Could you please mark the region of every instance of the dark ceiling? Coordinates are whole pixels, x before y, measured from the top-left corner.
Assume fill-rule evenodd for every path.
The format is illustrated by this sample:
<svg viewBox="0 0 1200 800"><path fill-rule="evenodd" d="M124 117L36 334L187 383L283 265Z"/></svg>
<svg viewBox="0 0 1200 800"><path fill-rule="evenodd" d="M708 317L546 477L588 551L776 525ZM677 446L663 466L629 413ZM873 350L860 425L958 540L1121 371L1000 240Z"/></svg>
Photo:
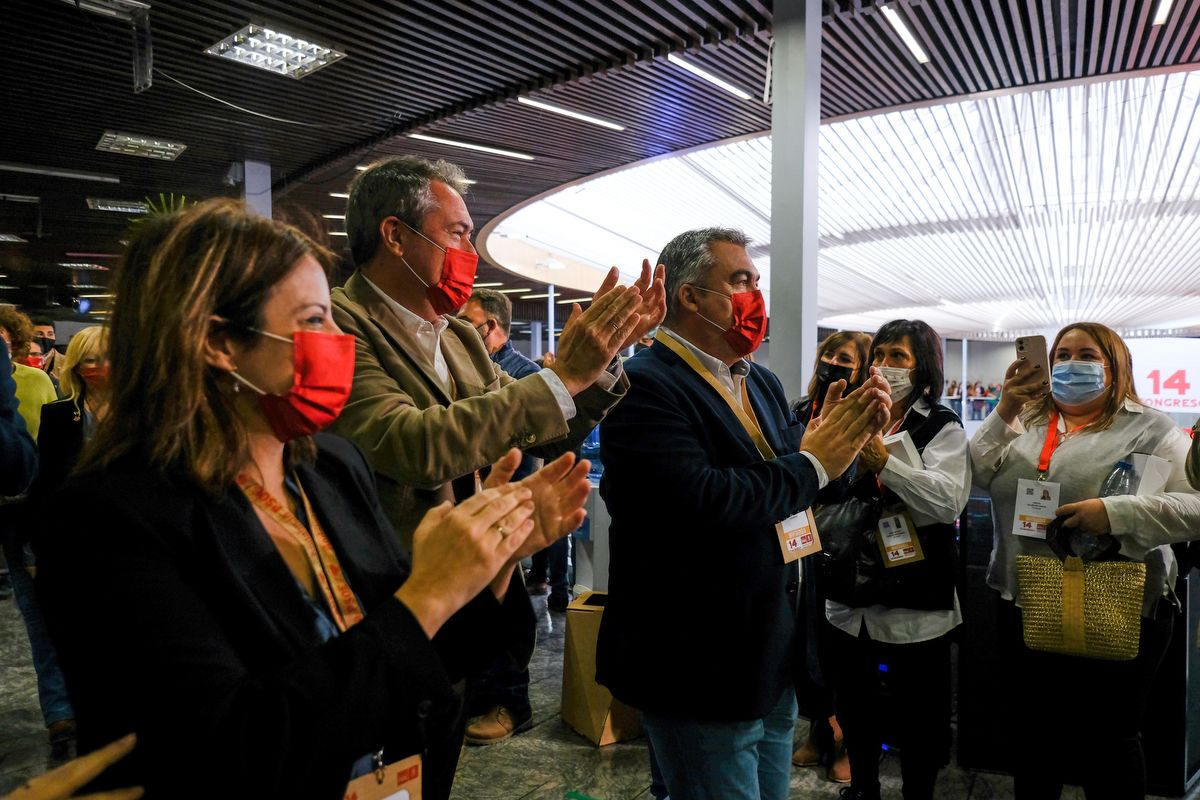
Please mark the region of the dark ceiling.
<svg viewBox="0 0 1200 800"><path fill-rule="evenodd" d="M0 245L0 286L0 300L69 313L74 297L103 282L103 274L58 268L59 262L114 262L67 253L116 254L129 219L122 213L88 210L86 197L134 200L169 192L193 198L241 194L224 181L232 162L253 158L271 163L275 202L319 213L341 214L343 202L328 193L344 191L356 165L396 152L454 159L477 182L468 201L478 227L520 201L569 181L652 156L770 128L770 107L760 102L771 28L771 3L749 0L526 0L381 2L296 0L152 2L153 86L135 94L129 24L80 11L65 0L29 0L5 5L6 46L0 53L5 111L0 117L0 161L117 176L119 184L0 171L0 196L35 196L39 203L0 200L0 233L19 233L28 243ZM1200 0L1176 0L1166 25L1150 25L1158 0L899 0L896 6L931 57L919 65L871 2L825 0L823 30L822 115L831 118L969 93L1119 72L1200 62ZM299 81L203 54L204 49L253 21L344 50L347 57ZM95 150L105 129L186 142L187 150L173 163ZM622 123L626 131L611 131L518 104L522 93ZM409 139L413 131L526 152L535 160L521 161ZM740 100L666 62L674 51L749 92L755 99ZM484 264L479 279L517 287L534 285ZM520 302L517 316L535 320L544 314L541 302Z"/></svg>

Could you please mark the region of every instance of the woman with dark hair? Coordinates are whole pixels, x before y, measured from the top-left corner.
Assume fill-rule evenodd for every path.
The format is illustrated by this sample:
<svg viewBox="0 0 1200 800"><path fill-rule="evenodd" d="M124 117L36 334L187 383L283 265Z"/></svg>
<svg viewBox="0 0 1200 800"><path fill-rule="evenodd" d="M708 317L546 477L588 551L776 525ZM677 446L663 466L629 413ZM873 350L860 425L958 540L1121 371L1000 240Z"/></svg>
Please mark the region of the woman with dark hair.
<svg viewBox="0 0 1200 800"><path fill-rule="evenodd" d="M937 775L949 754L951 678L949 636L962 619L955 584L957 557L954 523L968 499L971 472L966 435L959 417L939 402L944 384L940 336L920 320L896 320L883 325L872 341L873 364L889 382L893 408L885 434L901 439L889 448L878 434L863 449L842 515L830 515L854 530L820 530L828 554L822 573L827 619L832 625L829 672L834 680L836 709L850 759L852 784L842 797L870 800L879 799L878 765L883 736L882 664L896 713L890 718L900 751L905 800L931 800Z"/></svg>
<svg viewBox="0 0 1200 800"><path fill-rule="evenodd" d="M349 395L355 349L332 321L324 251L298 230L248 212L241 203L214 199L181 212L158 247L125 261L114 276L117 303L109 335L110 403L38 542L40 593L76 709L81 752L135 732L138 750L102 779L111 786L139 784L156 797L342 797L352 780L373 782L380 771L410 775L413 761L426 798L448 798L462 733L461 696L454 685L501 650L527 660L534 616L516 564L580 525L588 464L568 455L520 483L505 485L520 457L515 449L494 465L488 487L456 506L444 503L430 510L415 531L411 563L379 507L373 474L360 450L343 439L318 433L339 414Z"/></svg>
<svg viewBox="0 0 1200 800"><path fill-rule="evenodd" d="M1074 323L1060 330L1049 349L1051 376L1022 358L1009 365L996 411L985 420L970 442L976 483L991 493L995 539L986 582L1000 593L999 637L1003 662L997 673L1010 676L1013 685L1012 722L1020 734L1020 750L1014 763L1017 800L1051 800L1059 797L1065 781L1081 780L1087 799L1132 800L1145 797L1146 778L1140 731L1149 690L1172 637L1176 604L1173 593L1178 567L1170 544L1195 538L1200 530L1200 495L1187 482L1188 438L1166 414L1142 404L1136 392L1132 360L1128 347L1116 332L1100 323ZM1111 660L1030 649L1022 633L1027 598L1019 590L1018 559L1023 556L1056 556L1046 529L1016 515L1028 490L1043 491L1063 529L1113 548L1122 560L1145 564L1144 589L1140 594L1140 619L1133 623L1139 643L1134 658ZM1167 466L1165 484L1100 498L1111 472L1140 462L1139 457L1155 456ZM1082 606L1091 618L1091 598L1084 596Z"/></svg>

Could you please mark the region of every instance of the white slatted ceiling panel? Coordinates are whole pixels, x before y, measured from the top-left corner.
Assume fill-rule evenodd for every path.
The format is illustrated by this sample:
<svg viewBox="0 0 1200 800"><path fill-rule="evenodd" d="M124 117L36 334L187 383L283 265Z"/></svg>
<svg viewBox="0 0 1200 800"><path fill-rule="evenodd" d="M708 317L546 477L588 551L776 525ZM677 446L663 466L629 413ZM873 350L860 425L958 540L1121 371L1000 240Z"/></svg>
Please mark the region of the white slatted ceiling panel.
<svg viewBox="0 0 1200 800"><path fill-rule="evenodd" d="M900 316L924 318L946 335L994 336L1049 329L1079 319L1098 320L1118 328L1200 332L1200 72L1181 72L1039 89L833 122L821 128L819 300L822 326L869 329ZM510 235L525 234L600 264L619 263L627 270L682 230L709 225L739 226L756 240L752 252L769 288L770 136L726 143L624 169L567 189L543 200L576 221L556 230L543 228L535 204L506 218L498 228Z"/></svg>

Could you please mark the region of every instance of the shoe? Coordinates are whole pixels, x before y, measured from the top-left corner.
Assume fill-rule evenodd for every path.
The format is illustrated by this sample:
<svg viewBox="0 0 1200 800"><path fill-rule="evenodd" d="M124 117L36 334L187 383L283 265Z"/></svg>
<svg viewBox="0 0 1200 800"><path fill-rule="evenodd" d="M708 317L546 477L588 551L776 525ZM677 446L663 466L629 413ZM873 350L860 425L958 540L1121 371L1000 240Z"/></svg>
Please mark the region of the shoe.
<svg viewBox="0 0 1200 800"><path fill-rule="evenodd" d="M490 745L505 741L514 735L531 729L533 725L531 709L519 719L515 719L509 710L502 706L496 706L488 712L472 721L465 731L465 740L467 744L482 746Z"/></svg>
<svg viewBox="0 0 1200 800"><path fill-rule="evenodd" d="M530 596L544 596L550 593L548 582L542 581L529 583L527 586L527 591Z"/></svg>
<svg viewBox="0 0 1200 800"><path fill-rule="evenodd" d="M53 745L75 738L76 734L76 724L74 719L67 719L54 722L47 727L50 743Z"/></svg>
<svg viewBox="0 0 1200 800"><path fill-rule="evenodd" d="M802 745L793 752L792 757L792 762L795 767L812 767L819 766L823 760L822 754L816 745L814 739L810 736Z"/></svg>
<svg viewBox="0 0 1200 800"><path fill-rule="evenodd" d="M841 784L849 784L851 781L851 768L847 750L845 749L844 745L839 745L835 751L837 754L829 766L827 773L827 779L833 782Z"/></svg>
<svg viewBox="0 0 1200 800"><path fill-rule="evenodd" d="M547 603L549 610L557 612L565 612L570 603L571 599L569 593L556 591L550 593Z"/></svg>

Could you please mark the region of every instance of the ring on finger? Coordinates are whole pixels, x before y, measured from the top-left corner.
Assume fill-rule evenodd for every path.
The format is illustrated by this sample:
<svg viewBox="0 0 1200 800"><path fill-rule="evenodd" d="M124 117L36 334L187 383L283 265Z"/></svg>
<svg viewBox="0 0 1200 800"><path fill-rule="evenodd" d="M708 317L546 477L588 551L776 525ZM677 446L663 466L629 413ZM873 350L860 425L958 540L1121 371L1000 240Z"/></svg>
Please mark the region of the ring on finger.
<svg viewBox="0 0 1200 800"><path fill-rule="evenodd" d="M495 528L502 538L507 537L508 533L502 525L496 524Z"/></svg>

